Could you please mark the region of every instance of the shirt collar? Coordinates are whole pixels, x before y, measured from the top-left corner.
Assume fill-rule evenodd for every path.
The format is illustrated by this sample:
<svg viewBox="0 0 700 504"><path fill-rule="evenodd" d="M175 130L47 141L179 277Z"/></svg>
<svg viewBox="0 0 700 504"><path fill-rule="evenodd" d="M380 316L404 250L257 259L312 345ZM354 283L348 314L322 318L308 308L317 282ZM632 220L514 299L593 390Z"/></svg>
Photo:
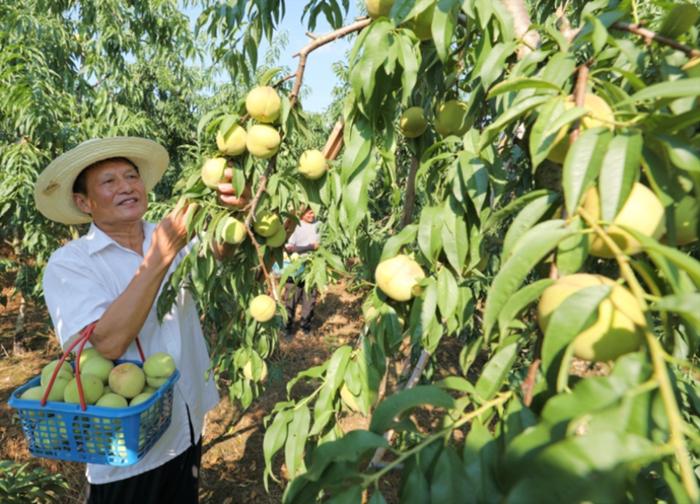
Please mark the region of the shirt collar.
<svg viewBox="0 0 700 504"><path fill-rule="evenodd" d="M111 245L124 248L120 245L92 222L88 231L83 237L87 241L89 254L92 255L102 250ZM148 241L155 225L146 221L142 221L144 232L144 246Z"/></svg>

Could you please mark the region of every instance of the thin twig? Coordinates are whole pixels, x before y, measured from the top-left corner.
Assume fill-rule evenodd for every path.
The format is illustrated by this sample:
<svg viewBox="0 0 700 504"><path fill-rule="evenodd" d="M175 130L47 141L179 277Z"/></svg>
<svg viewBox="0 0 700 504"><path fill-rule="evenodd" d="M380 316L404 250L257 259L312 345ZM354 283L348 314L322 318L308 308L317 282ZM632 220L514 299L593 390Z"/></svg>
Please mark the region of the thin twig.
<svg viewBox="0 0 700 504"><path fill-rule="evenodd" d="M408 390L414 387L417 383L425 368L429 361L430 353L423 349L414 369L403 389L404 390ZM382 463L382 460L386 452L386 448L378 448L375 452L369 464L369 467L376 467L377 465ZM395 433L394 429L390 429L383 435L389 445L390 444Z"/></svg>
<svg viewBox="0 0 700 504"><path fill-rule="evenodd" d="M292 73L287 75L271 85L271 87L276 88L280 86L285 82L294 78L295 74Z"/></svg>
<svg viewBox="0 0 700 504"><path fill-rule="evenodd" d="M528 407L531 405L533 396L534 385L537 374L541 361L538 357L529 365L527 376L525 380L521 385L521 389L524 395L523 403Z"/></svg>
<svg viewBox="0 0 700 504"><path fill-rule="evenodd" d="M404 211L400 226L401 229L405 227L411 221L413 214L415 203L415 181L419 163L417 158L414 156L411 160L411 164L406 184L406 191Z"/></svg>
<svg viewBox="0 0 700 504"><path fill-rule="evenodd" d="M690 57L700 57L700 50L691 47L681 43L673 39L660 35L653 31L636 24L631 24L620 22L616 22L611 25L611 28L632 33L641 37L649 44L652 40L661 44L666 45L683 52Z"/></svg>
<svg viewBox="0 0 700 504"><path fill-rule="evenodd" d="M289 96L290 100L290 106L292 107L296 104L301 87L306 64L309 53L324 45L336 40L349 34L363 29L373 21L369 18L365 18L321 36L319 36L314 39L297 53L292 56L299 56L299 62L295 76L295 81L294 86Z"/></svg>

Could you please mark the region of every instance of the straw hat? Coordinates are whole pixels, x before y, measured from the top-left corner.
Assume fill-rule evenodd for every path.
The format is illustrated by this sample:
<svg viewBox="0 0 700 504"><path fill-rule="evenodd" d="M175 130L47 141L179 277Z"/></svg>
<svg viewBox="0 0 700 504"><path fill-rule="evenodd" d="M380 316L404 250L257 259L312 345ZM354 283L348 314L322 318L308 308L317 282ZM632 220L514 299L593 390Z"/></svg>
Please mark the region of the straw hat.
<svg viewBox="0 0 700 504"><path fill-rule="evenodd" d="M91 217L78 209L73 200L73 185L80 172L95 162L114 157L123 157L129 159L137 166L147 192L151 190L160 179L169 163L169 156L165 148L153 141L147 139L134 137L113 137L86 141L57 158L47 166L37 179L34 195L37 208L45 216L51 220L66 224L78 224L90 222Z"/></svg>

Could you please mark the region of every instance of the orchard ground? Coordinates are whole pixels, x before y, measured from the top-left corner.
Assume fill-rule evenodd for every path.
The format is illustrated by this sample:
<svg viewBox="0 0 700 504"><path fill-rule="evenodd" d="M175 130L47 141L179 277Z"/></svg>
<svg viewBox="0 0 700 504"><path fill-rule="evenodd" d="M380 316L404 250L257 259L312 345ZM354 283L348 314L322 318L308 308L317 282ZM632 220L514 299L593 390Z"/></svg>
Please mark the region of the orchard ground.
<svg viewBox="0 0 700 504"><path fill-rule="evenodd" d="M207 417L203 442L203 466L200 493L202 502L229 503L247 502L266 503L280 502L283 489L272 481L269 495L265 491L262 480L264 466L262 444L264 431L263 418L273 407L276 402L285 399L286 383L300 371L325 361L338 346L355 340L361 329L361 295L349 293L341 283L330 287L316 307L313 331L305 337L300 330L291 341L282 340L279 349L271 360L268 387L259 400L243 413L232 407L227 397L223 397L218 405ZM6 307L0 306L0 460L23 462L30 460L50 471L62 474L69 484L69 492L59 500L66 503L81 502L85 486L84 465L45 459L32 458L13 412L6 403L14 389L39 373L43 366L60 355L60 349L52 332L46 310L31 303L27 305L24 341L28 349L26 353L17 356L11 355L13 334L19 307L17 302L12 302ZM343 420L343 429L366 428L368 421L358 416L350 416ZM277 475L285 473L280 459L276 466ZM2 294L9 294L9 289L5 289Z"/></svg>

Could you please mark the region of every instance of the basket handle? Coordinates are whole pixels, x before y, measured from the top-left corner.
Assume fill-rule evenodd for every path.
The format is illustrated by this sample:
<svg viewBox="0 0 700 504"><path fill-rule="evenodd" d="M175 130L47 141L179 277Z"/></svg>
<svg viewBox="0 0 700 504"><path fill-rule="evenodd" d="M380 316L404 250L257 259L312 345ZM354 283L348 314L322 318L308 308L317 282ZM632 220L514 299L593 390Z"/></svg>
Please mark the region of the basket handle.
<svg viewBox="0 0 700 504"><path fill-rule="evenodd" d="M72 350L78 345L80 345L77 353L76 360L75 374L80 404L83 411L85 411L87 406L85 400L80 375L80 359L83 349L93 332L98 322L94 321L84 328L79 335L64 352L54 369L45 391L40 402L41 406L45 406L47 399L62 365ZM142 361L145 361L145 356L139 339L137 335L136 340L137 348Z"/></svg>

